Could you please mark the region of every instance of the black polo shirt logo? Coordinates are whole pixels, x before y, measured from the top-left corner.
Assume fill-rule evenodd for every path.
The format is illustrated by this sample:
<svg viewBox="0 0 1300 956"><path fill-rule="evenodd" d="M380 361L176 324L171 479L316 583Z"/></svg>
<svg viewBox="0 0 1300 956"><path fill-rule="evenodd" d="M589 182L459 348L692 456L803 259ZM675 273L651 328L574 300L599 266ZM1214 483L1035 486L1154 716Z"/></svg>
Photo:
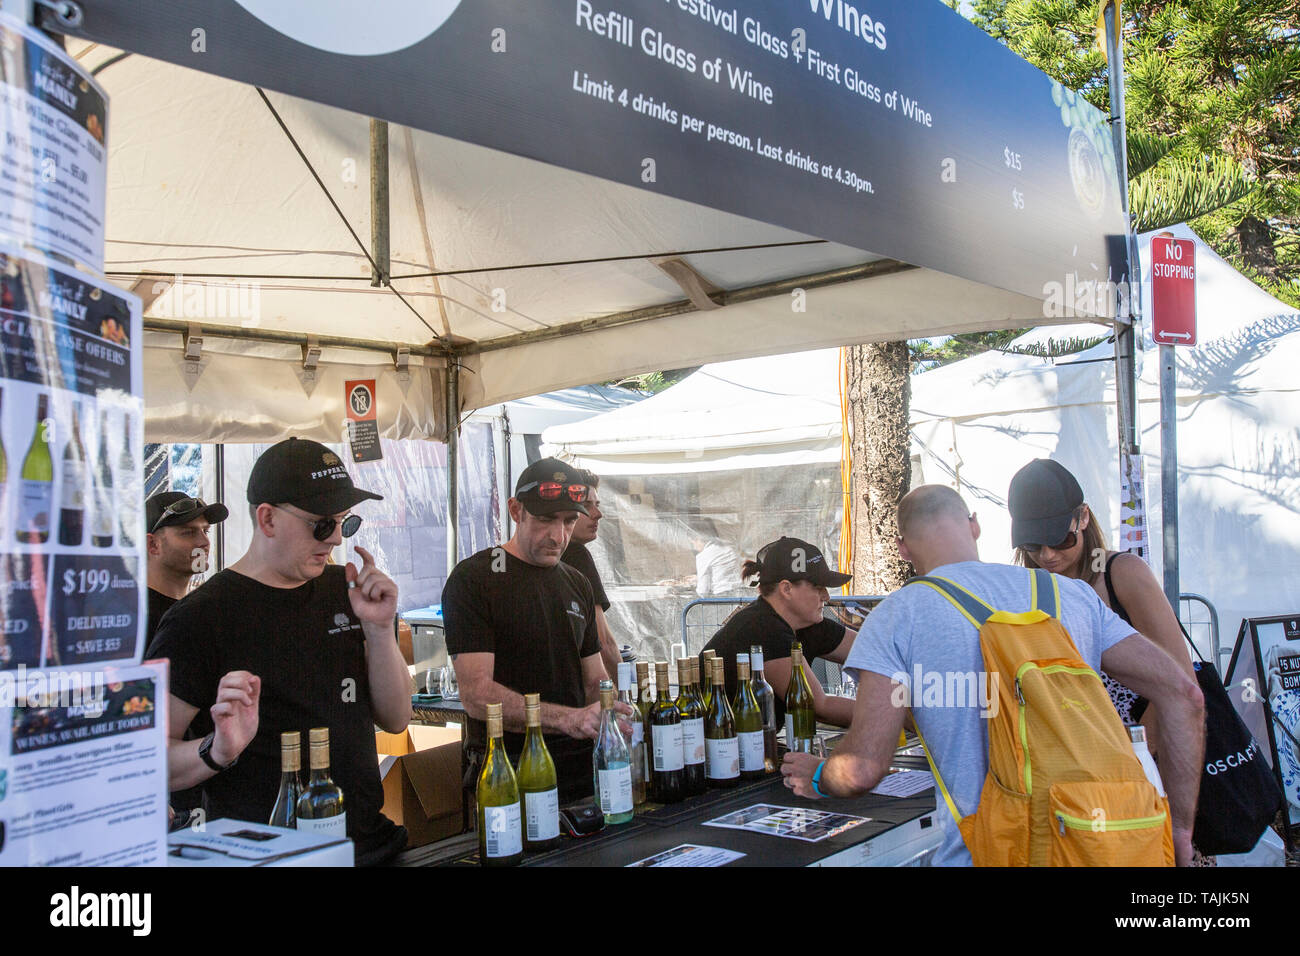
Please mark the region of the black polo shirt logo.
<svg viewBox="0 0 1300 956"><path fill-rule="evenodd" d="M336 626L328 630L327 634L336 635L348 631L360 629L360 624L352 622L348 616L344 612L339 612L334 615L333 621Z"/></svg>

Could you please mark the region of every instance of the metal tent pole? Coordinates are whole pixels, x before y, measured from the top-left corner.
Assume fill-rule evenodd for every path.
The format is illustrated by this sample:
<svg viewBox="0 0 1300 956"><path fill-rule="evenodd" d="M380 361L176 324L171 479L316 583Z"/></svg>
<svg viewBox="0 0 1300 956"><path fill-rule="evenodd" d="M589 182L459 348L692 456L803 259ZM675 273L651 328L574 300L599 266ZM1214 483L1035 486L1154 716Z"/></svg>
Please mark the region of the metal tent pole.
<svg viewBox="0 0 1300 956"><path fill-rule="evenodd" d="M1161 470L1162 475L1161 486L1163 563L1163 587L1172 608L1179 608L1180 592L1178 559L1179 549L1178 504L1177 416L1176 407L1176 347L1160 344Z"/></svg>
<svg viewBox="0 0 1300 956"><path fill-rule="evenodd" d="M448 485L446 515L447 528L446 547L447 569L448 575L458 562L458 456L459 397L458 392L459 364L454 356L448 356L446 372L447 473Z"/></svg>

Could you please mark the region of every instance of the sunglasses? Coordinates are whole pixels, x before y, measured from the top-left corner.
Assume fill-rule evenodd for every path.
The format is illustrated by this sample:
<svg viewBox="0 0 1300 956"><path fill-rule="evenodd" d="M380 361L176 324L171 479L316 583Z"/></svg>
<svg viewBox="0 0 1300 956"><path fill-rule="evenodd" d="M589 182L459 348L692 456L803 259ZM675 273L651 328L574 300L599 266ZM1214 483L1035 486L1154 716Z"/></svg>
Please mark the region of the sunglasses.
<svg viewBox="0 0 1300 956"><path fill-rule="evenodd" d="M299 519L312 526L313 537L320 542L325 542L331 537L336 527L341 524L341 533L344 538L350 538L357 532L363 520L360 515L348 514L342 520L331 517L312 518L296 514L280 506L272 506Z"/></svg>
<svg viewBox="0 0 1300 956"><path fill-rule="evenodd" d="M149 534L156 533L161 524L170 517L181 517L194 513L199 513L207 509L208 505L200 498L185 497L167 506L157 520L150 529Z"/></svg>
<svg viewBox="0 0 1300 956"><path fill-rule="evenodd" d="M1064 540L1058 544L1051 546L1051 550L1058 551L1063 551L1071 549L1076 543L1078 539L1078 532L1072 529L1068 533ZM1037 554L1046 546L1038 544L1027 544L1021 547L1023 551L1031 555Z"/></svg>
<svg viewBox="0 0 1300 956"><path fill-rule="evenodd" d="M516 490L516 497L537 488L537 496L546 501L558 500L562 495L566 495L571 501L579 503L587 501L589 496L589 486L577 483L568 484L552 481L532 482Z"/></svg>

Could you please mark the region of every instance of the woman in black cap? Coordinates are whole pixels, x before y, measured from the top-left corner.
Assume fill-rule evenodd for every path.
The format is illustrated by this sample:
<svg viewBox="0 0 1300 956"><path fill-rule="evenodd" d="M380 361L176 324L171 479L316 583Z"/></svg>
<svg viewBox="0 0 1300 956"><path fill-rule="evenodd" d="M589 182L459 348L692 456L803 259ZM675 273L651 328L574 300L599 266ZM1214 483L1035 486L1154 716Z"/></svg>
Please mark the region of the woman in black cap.
<svg viewBox="0 0 1300 956"><path fill-rule="evenodd" d="M1056 461L1035 458L1012 478L1007 501L1012 518L1012 541L1019 562L1028 568L1040 568L1089 583L1104 603L1133 628L1165 650L1190 677L1195 678L1176 615L1147 564L1135 554L1108 550L1104 535L1074 476ZM1144 723L1151 752L1156 753L1160 744L1156 713L1147 710L1148 701L1102 672L1101 677L1124 724Z"/></svg>

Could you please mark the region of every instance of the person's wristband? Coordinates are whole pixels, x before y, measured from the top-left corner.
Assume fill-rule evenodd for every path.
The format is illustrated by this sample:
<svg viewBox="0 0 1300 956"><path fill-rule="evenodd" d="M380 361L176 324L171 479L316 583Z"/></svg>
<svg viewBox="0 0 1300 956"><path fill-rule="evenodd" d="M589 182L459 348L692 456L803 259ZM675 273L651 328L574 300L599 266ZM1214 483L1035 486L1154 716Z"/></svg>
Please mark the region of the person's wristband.
<svg viewBox="0 0 1300 956"><path fill-rule="evenodd" d="M822 797L826 797L830 795L820 789L819 784L823 770L826 764L824 759L818 766L812 775L811 782L812 789L815 794Z"/></svg>
<svg viewBox="0 0 1300 956"><path fill-rule="evenodd" d="M216 773L220 773L233 767L238 761L238 755L229 764L223 765L219 764L211 754L211 750L215 739L215 733L210 733L201 742L198 753L203 762Z"/></svg>

